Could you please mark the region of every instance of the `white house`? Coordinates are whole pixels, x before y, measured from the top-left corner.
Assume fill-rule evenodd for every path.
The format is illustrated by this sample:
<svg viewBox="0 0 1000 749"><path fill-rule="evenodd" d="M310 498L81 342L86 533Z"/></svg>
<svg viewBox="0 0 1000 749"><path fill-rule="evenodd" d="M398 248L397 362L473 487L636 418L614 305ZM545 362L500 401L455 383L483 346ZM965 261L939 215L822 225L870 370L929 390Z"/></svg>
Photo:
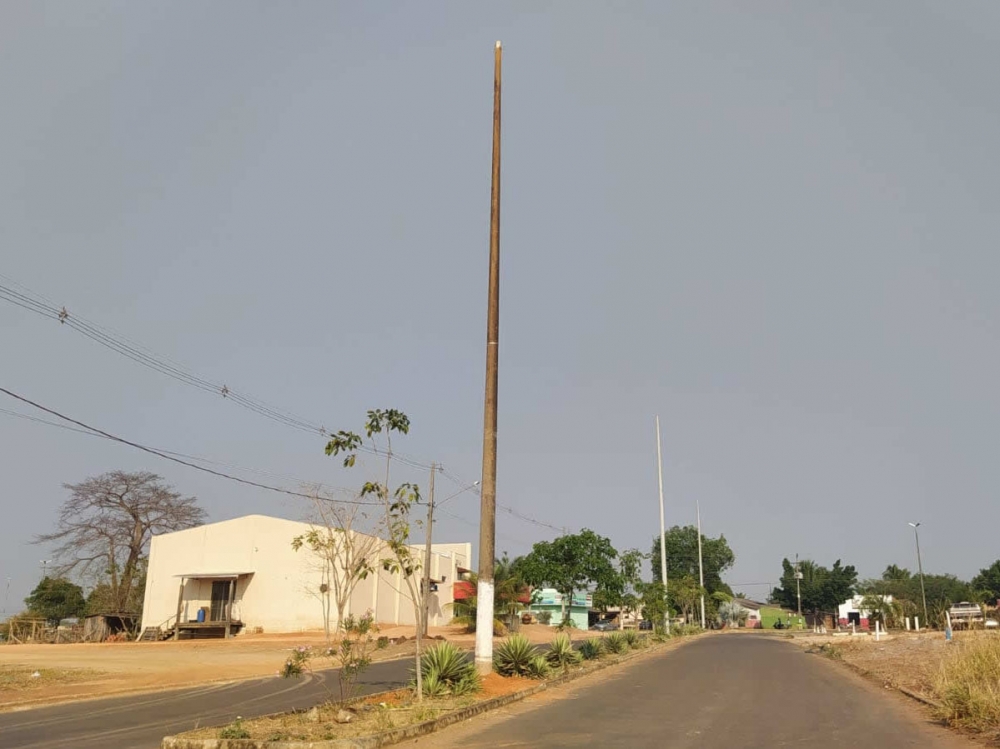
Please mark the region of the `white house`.
<svg viewBox="0 0 1000 749"><path fill-rule="evenodd" d="M305 548L295 552L291 540L315 527L310 524L260 515L251 515L154 537L151 542L141 627L169 630L179 621L191 633L201 627L230 632L229 622L239 623L244 631L289 632L324 628L323 576L315 555ZM414 624L415 617L407 586L400 573L391 573L380 569L355 586L346 613L359 615L371 609L380 624ZM457 577L457 567L470 567L471 543L433 544L430 571L432 580L437 582L430 595L430 626L440 625L451 619L452 586ZM424 547L412 547L417 559L423 560ZM336 622L336 605L331 605L332 625Z"/></svg>
<svg viewBox="0 0 1000 749"><path fill-rule="evenodd" d="M838 606L838 624L842 626L849 626L853 624L857 627L867 629L869 625L870 612L862 607L863 595L856 595ZM891 603L893 599L891 595L886 595L884 598L886 602Z"/></svg>

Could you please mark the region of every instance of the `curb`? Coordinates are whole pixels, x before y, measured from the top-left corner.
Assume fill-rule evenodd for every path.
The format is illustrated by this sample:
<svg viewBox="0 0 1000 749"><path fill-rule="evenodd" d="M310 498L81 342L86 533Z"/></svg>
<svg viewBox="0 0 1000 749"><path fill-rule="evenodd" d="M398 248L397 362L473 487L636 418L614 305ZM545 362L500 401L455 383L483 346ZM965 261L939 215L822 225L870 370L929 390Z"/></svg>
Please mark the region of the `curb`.
<svg viewBox="0 0 1000 749"><path fill-rule="evenodd" d="M637 658L665 650L667 645L675 642L684 643L699 639L706 635L695 635L656 644L652 647L631 653L615 660L599 661L589 669L569 673L518 692L493 698L425 722L369 736L321 741L274 741L242 739L186 739L176 736L166 736L161 743L161 749L375 749L405 740L430 734L448 726L486 712L517 702L553 687L559 686L608 668L626 663Z"/></svg>

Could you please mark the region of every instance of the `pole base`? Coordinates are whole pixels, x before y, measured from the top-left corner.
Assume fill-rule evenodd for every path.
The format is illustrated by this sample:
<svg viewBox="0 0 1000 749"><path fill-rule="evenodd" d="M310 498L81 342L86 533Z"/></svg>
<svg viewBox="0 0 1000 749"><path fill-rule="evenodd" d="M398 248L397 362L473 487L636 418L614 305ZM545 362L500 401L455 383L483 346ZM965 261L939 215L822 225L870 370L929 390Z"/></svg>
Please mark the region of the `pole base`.
<svg viewBox="0 0 1000 749"><path fill-rule="evenodd" d="M492 660L485 660L475 659L475 666L477 673L481 676L485 676L493 672L493 665Z"/></svg>

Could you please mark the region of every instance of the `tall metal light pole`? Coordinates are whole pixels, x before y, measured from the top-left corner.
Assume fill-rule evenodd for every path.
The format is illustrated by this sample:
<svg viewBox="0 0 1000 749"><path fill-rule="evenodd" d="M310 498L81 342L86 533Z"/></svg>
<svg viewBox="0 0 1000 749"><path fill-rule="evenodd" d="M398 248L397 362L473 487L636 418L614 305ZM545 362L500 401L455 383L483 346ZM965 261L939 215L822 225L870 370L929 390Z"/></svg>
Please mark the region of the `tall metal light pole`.
<svg viewBox="0 0 1000 749"><path fill-rule="evenodd" d="M796 560L794 574L796 581L797 603L797 614L800 619L802 615L801 602L800 582L802 578L802 574L799 562L799 557L796 553Z"/></svg>
<svg viewBox="0 0 1000 749"><path fill-rule="evenodd" d="M478 674L489 674L492 670L494 599L495 519L496 503L498 367L500 239L500 188L501 78L502 48L498 40L495 47L494 99L489 273L483 456L477 599L477 614L474 661Z"/></svg>
<svg viewBox="0 0 1000 749"><path fill-rule="evenodd" d="M656 419L657 453L659 497L660 529L660 546L661 578L664 589L665 598L668 587L668 577L665 544L665 526L662 469L662 455L659 418L657 414ZM664 625L668 637L670 633L669 620L669 608L664 614Z"/></svg>
<svg viewBox="0 0 1000 749"><path fill-rule="evenodd" d="M924 574L922 569L922 565L919 541L918 527L922 524L920 522L914 523L907 523L914 529L918 566L918 570L920 577L921 589L924 613L925 617L924 622L925 626L930 626L924 581Z"/></svg>
<svg viewBox="0 0 1000 749"><path fill-rule="evenodd" d="M700 518L700 501L696 501L698 543L700 600L701 628L706 629L705 603L703 564L701 523Z"/></svg>

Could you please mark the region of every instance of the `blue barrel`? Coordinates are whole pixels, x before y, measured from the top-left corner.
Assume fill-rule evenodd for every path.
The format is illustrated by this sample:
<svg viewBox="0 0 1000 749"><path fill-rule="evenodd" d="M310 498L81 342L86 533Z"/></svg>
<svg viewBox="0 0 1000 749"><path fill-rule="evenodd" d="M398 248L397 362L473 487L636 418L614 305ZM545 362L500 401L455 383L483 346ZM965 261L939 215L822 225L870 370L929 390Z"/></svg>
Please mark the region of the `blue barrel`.
<svg viewBox="0 0 1000 749"><path fill-rule="evenodd" d="M204 608L199 608L197 615L197 623L204 623L206 618L206 613Z"/></svg>

